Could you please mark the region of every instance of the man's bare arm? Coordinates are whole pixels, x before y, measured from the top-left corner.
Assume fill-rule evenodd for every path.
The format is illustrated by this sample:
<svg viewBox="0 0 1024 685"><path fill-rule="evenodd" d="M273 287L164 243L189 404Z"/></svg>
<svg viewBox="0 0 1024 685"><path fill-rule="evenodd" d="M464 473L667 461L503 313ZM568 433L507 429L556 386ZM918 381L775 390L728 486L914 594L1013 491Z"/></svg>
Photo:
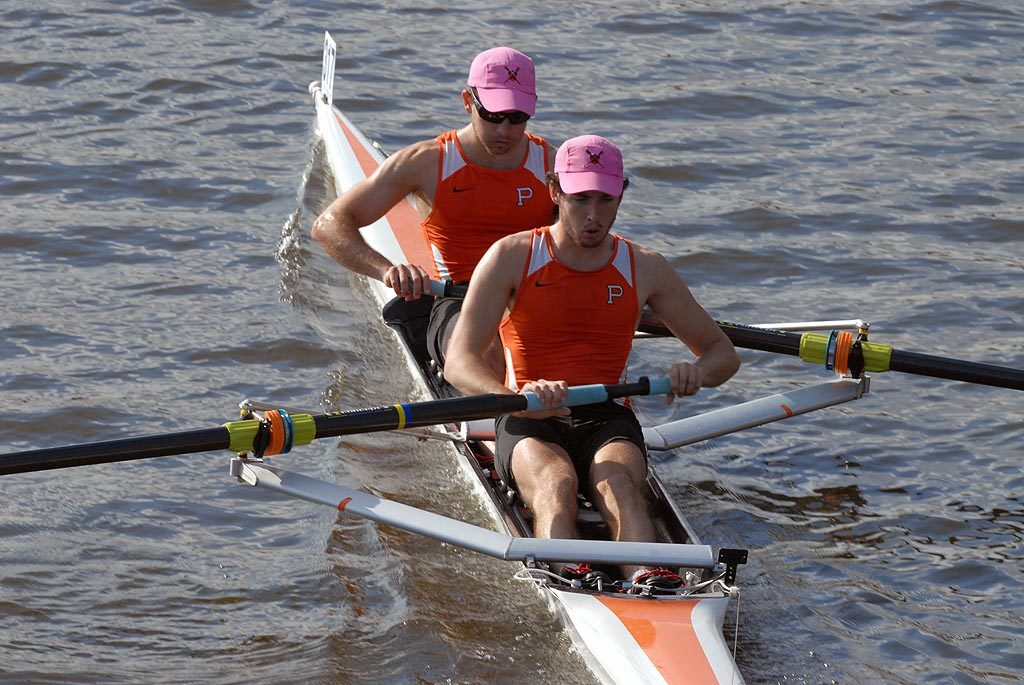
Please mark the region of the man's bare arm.
<svg viewBox="0 0 1024 685"><path fill-rule="evenodd" d="M436 186L437 152L434 141L423 141L403 149L390 157L367 179L358 183L335 200L315 221L312 228L312 236L334 260L348 269L383 281L399 290L402 279L410 279L410 285L421 289L426 265L392 265L390 261L367 244L359 232L359 228L374 223L410 193L418 193L431 199Z"/></svg>
<svg viewBox="0 0 1024 685"><path fill-rule="evenodd" d="M642 274L648 291L647 302L662 321L697 357L694 363L685 362L673 365L669 372L676 395L692 395L702 387L714 387L720 385L733 376L740 366L740 361L732 343L710 315L696 300L686 284L661 254L641 248L638 253L637 273Z"/></svg>
<svg viewBox="0 0 1024 685"><path fill-rule="evenodd" d="M485 361L485 353L498 335L498 327L518 283L529 245L519 234L500 239L485 254L475 271L448 348L444 372L446 379L465 394L500 393L509 394L513 393Z"/></svg>

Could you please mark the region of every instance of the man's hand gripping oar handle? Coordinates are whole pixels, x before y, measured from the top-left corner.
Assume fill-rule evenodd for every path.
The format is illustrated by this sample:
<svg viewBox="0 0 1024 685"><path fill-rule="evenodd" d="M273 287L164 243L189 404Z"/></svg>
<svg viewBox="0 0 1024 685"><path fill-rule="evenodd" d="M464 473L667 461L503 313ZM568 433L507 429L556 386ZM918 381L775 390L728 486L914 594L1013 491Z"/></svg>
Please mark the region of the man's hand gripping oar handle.
<svg viewBox="0 0 1024 685"><path fill-rule="evenodd" d="M616 385L604 385L598 384L569 387L566 400L561 406L567 407L600 403L612 399L638 395L655 395L672 393L671 384L669 377L657 377L653 378L641 377L636 383ZM527 390L520 395L526 398L526 405L523 410L529 411L552 408L541 403L537 395Z"/></svg>

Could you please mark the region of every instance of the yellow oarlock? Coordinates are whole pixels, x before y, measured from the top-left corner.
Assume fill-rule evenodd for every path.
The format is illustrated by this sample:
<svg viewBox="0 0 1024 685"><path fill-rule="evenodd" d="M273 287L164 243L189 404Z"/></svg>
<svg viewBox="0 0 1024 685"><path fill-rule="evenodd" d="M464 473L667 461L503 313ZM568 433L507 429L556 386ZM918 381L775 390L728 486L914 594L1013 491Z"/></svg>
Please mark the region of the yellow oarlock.
<svg viewBox="0 0 1024 685"><path fill-rule="evenodd" d="M814 364L825 365L830 335L815 333L804 333L801 337L799 348L799 356L803 361ZM890 360L893 349L890 345L866 341L861 341L861 347L865 365L864 372L884 372L890 370Z"/></svg>
<svg viewBox="0 0 1024 685"><path fill-rule="evenodd" d="M260 423L256 418L229 422L222 425L229 431L230 440L229 451L237 453L249 452L253 450L253 442ZM315 437L316 431L316 426L312 415L308 414L290 414L293 430L293 446L304 445L311 443Z"/></svg>

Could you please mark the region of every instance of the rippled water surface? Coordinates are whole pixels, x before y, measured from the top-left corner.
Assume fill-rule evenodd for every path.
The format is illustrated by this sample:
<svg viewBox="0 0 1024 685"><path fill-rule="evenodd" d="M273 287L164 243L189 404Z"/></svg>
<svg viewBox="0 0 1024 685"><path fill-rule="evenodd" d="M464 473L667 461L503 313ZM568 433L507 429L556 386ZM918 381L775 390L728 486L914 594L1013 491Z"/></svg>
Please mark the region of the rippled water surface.
<svg viewBox="0 0 1024 685"><path fill-rule="evenodd" d="M414 397L417 391L361 280L341 271L309 238L309 225L331 196L305 86L319 77L322 31L330 30L340 46L335 102L389 150L462 124L457 95L473 54L506 43L534 55L540 76L540 111L530 129L555 141L589 131L610 136L622 146L633 182L616 226L626 235L665 252L717 319L747 322L861 317L872 323L872 338L906 349L1024 368L1024 10L1014 2L561 3L245 1L81 2L7 0L0 8L0 243L6 269L0 284L0 452L215 426L233 417L243 396L320 409L370 406ZM511 578L513 566L239 485L227 474L227 454L213 453L0 477L0 681L12 683L380 683L590 682L594 680L540 596ZM748 547L752 562L742 569L738 661L750 683L1010 683L1024 681L1024 477L1021 470L1024 418L1019 392L905 375L879 374L866 397L852 404L655 457L659 472L708 544ZM391 436L356 436L306 447L280 459L286 467L485 525L490 515L467 489L447 448ZM789 359L745 350L743 370L727 386L668 408L653 400L641 403L651 421L679 417L824 378L824 373ZM656 372L681 354L670 340L638 344L632 365L639 372Z"/></svg>

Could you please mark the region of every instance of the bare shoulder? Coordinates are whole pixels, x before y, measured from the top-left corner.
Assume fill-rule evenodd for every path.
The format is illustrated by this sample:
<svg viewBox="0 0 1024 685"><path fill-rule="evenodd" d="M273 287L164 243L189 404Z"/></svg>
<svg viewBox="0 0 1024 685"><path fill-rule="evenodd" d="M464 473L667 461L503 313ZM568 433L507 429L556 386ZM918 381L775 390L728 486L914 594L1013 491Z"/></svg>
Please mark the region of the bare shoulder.
<svg viewBox="0 0 1024 685"><path fill-rule="evenodd" d="M687 284L663 254L651 248L642 246L632 243L634 252L634 262L637 281L638 296L641 302L656 308L664 297L682 297L687 300L691 295Z"/></svg>
<svg viewBox="0 0 1024 685"><path fill-rule="evenodd" d="M533 234L533 230L527 230L505 236L497 241L494 245L501 245L502 249L511 251L520 250L528 250L532 242Z"/></svg>
<svg viewBox="0 0 1024 685"><path fill-rule="evenodd" d="M654 249L631 242L633 249L636 268L639 278L648 277L659 280L672 276L679 277L677 273L663 254Z"/></svg>
<svg viewBox="0 0 1024 685"><path fill-rule="evenodd" d="M555 159L557 151L557 146L545 139L546 144L546 160L547 164L546 168L552 171L554 170Z"/></svg>
<svg viewBox="0 0 1024 685"><path fill-rule="evenodd" d="M522 231L504 237L495 242L488 250L485 259L489 257L495 261L504 262L514 259L518 256L526 256L529 252L531 245L532 235L532 231Z"/></svg>
<svg viewBox="0 0 1024 685"><path fill-rule="evenodd" d="M530 250L532 231L524 231L503 237L491 245L481 260L475 272L473 281L478 275L493 276L500 274L505 277L513 278L517 281Z"/></svg>
<svg viewBox="0 0 1024 685"><path fill-rule="evenodd" d="M430 139L411 144L389 156L370 178L370 182L396 183L408 188L422 190L432 184L436 177L439 153L435 139Z"/></svg>

